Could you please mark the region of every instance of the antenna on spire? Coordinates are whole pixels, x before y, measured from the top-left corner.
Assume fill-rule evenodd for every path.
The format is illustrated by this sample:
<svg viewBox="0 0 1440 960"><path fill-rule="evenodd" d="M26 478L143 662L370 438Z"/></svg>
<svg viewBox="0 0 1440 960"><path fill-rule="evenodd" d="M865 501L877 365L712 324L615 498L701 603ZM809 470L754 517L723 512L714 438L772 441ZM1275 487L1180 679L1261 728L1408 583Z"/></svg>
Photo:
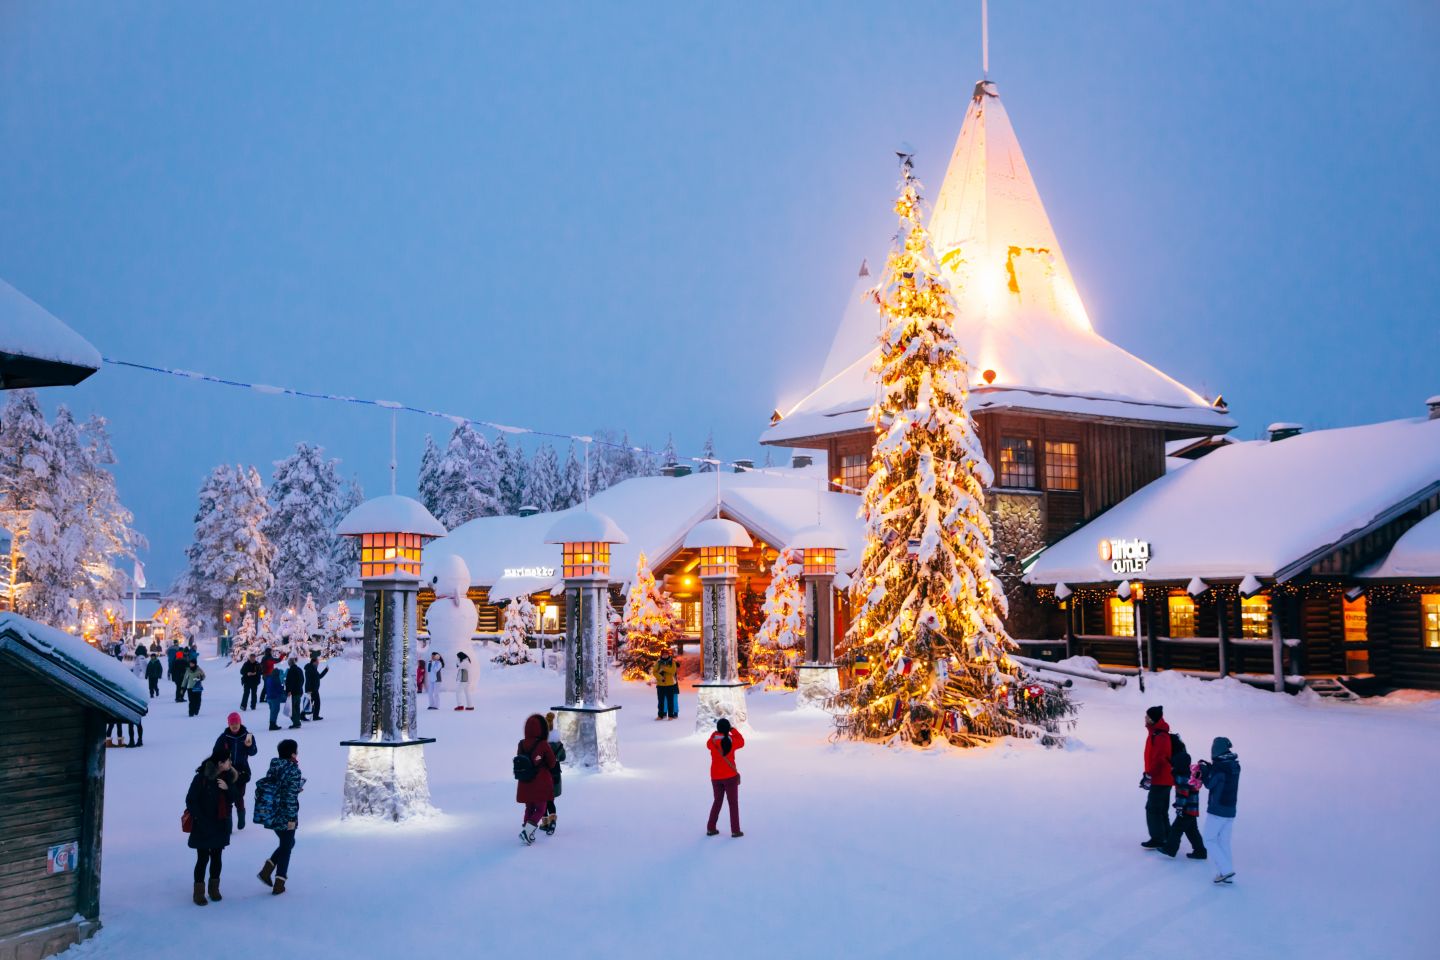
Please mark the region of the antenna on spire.
<svg viewBox="0 0 1440 960"><path fill-rule="evenodd" d="M982 4L982 75L984 79L988 80L988 0L981 0Z"/></svg>

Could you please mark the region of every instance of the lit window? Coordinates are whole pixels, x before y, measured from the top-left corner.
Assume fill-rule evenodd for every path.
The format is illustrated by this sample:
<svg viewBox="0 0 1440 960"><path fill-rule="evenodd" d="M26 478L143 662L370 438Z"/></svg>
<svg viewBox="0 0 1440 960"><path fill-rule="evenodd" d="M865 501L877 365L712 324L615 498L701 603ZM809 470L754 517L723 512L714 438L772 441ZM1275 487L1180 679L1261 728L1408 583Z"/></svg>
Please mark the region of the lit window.
<svg viewBox="0 0 1440 960"><path fill-rule="evenodd" d="M1051 490L1076 491L1080 490L1078 444L1074 442L1045 441L1045 487Z"/></svg>
<svg viewBox="0 0 1440 960"><path fill-rule="evenodd" d="M683 631L688 634L697 635L701 632L701 606L699 601L693 601L672 602L672 609L678 608L676 611L680 617Z"/></svg>
<svg viewBox="0 0 1440 960"><path fill-rule="evenodd" d="M1001 439L1000 460L1000 486L1014 488L1035 488L1036 479L1034 441L1028 438L1020 438L1006 437Z"/></svg>
<svg viewBox="0 0 1440 960"><path fill-rule="evenodd" d="M1118 597L1111 597L1108 602L1107 609L1107 629L1108 635L1130 637L1135 635L1135 613L1133 604Z"/></svg>
<svg viewBox="0 0 1440 960"><path fill-rule="evenodd" d="M869 474L869 457L865 454L847 454L841 456L840 471L839 479L842 486L851 492L856 492L864 489L868 482Z"/></svg>
<svg viewBox="0 0 1440 960"><path fill-rule="evenodd" d="M1368 637L1367 625L1368 621L1367 601L1366 597L1362 596L1355 599L1343 598L1342 603L1343 627L1344 641L1348 643L1361 643L1367 641Z"/></svg>
<svg viewBox="0 0 1440 960"><path fill-rule="evenodd" d="M1249 639L1270 639L1270 597L1263 595L1241 599L1241 637Z"/></svg>
<svg viewBox="0 0 1440 960"><path fill-rule="evenodd" d="M700 572L702 576L732 576L736 574L738 569L737 548L733 547L702 547L701 551Z"/></svg>
<svg viewBox="0 0 1440 960"><path fill-rule="evenodd" d="M1422 594L1421 598L1422 624L1422 646L1427 649L1435 649L1440 650L1440 594Z"/></svg>
<svg viewBox="0 0 1440 960"><path fill-rule="evenodd" d="M540 623L541 632L552 633L559 632L559 607L553 603L542 603L540 608L541 612Z"/></svg>
<svg viewBox="0 0 1440 960"><path fill-rule="evenodd" d="M1169 626L1169 636L1173 638L1190 638L1196 636L1196 605L1194 599L1187 594L1182 593L1168 597Z"/></svg>
<svg viewBox="0 0 1440 960"><path fill-rule="evenodd" d="M820 548L806 548L802 551L803 573L814 575L831 575L835 574L836 558L836 551L831 548Z"/></svg>
<svg viewBox="0 0 1440 960"><path fill-rule="evenodd" d="M393 576L399 573L419 577L422 539L419 534L367 533L361 536L361 578Z"/></svg>
<svg viewBox="0 0 1440 960"><path fill-rule="evenodd" d="M608 577L610 564L610 544L599 542L567 542L563 544L562 557L562 576L567 579L594 577Z"/></svg>

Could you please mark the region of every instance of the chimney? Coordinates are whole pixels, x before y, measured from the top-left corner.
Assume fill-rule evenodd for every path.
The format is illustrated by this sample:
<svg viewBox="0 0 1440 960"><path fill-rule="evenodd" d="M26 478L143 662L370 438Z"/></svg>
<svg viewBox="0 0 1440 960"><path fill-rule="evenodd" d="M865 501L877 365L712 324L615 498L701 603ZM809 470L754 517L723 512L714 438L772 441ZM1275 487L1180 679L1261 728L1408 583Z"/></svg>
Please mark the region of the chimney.
<svg viewBox="0 0 1440 960"><path fill-rule="evenodd" d="M744 473L754 469L754 463L753 459L737 459L732 466L735 473Z"/></svg>
<svg viewBox="0 0 1440 960"><path fill-rule="evenodd" d="M675 464L671 475L675 477L680 477L689 476L692 472L692 467L688 464Z"/></svg>
<svg viewBox="0 0 1440 960"><path fill-rule="evenodd" d="M797 453L792 455L791 467L795 469L801 469L809 467L813 465L813 456L806 454Z"/></svg>
<svg viewBox="0 0 1440 960"><path fill-rule="evenodd" d="M541 512L538 507L528 504L519 507L519 517L527 517L532 516Z"/></svg>
<svg viewBox="0 0 1440 960"><path fill-rule="evenodd" d="M1303 425L1296 423L1279 422L1270 424L1267 428L1268 440L1273 443L1299 435L1303 429Z"/></svg>
<svg viewBox="0 0 1440 960"><path fill-rule="evenodd" d="M1440 419L1440 393L1427 399L1426 403L1428 411L1428 419L1433 420Z"/></svg>
<svg viewBox="0 0 1440 960"><path fill-rule="evenodd" d="M660 472L662 476L671 477L675 476L678 464L672 461L664 464L661 468Z"/></svg>

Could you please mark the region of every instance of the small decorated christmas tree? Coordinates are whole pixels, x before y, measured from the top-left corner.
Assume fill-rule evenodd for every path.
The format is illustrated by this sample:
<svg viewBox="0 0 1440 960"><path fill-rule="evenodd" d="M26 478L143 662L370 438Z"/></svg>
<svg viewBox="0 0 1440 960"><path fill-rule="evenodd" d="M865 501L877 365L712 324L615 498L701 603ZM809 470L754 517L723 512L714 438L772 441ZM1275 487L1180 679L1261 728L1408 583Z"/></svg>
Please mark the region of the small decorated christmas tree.
<svg viewBox="0 0 1440 960"><path fill-rule="evenodd" d="M772 569L772 580L766 591L763 608L764 619L754 638L751 656L753 679L764 683L767 688L794 689L798 684L797 669L803 652L804 634L804 591L801 577L803 566L799 553L786 547L780 553Z"/></svg>
<svg viewBox="0 0 1440 960"><path fill-rule="evenodd" d="M322 656L327 659L340 656L346 648L353 623L347 603L342 600L326 610L321 628Z"/></svg>
<svg viewBox="0 0 1440 960"><path fill-rule="evenodd" d="M531 652L528 642L528 635L535 629L535 608L527 596L518 596L505 606L500 652L492 659L495 663L506 665L517 665L531 661Z"/></svg>
<svg viewBox="0 0 1440 960"><path fill-rule="evenodd" d="M849 629L842 665L852 668L863 661L869 672L835 697L837 732L849 738L926 745L939 738L967 747L1005 736L1038 737L1048 744L1060 741L1059 728L1076 710L1060 688L1029 678L1007 654L1015 648L1002 623L1007 600L990 567L992 530L983 504L992 475L967 406L971 368L953 333L955 302L941 274L923 224L919 187L904 156L901 191L894 208L900 220L896 243L874 295L884 322L876 368L881 386L868 418L876 431L870 478L861 500L866 542L851 594L857 613Z"/></svg>
<svg viewBox="0 0 1440 960"><path fill-rule="evenodd" d="M244 613L240 625L233 638L230 650L230 657L232 662L242 662L251 654L255 655L258 660L263 653L263 646L260 642L255 618L251 611L247 609Z"/></svg>
<svg viewBox="0 0 1440 960"><path fill-rule="evenodd" d="M635 578L624 605L622 621L625 638L617 659L625 679L645 680L650 678L655 664L663 653L670 650L681 629L680 620L673 610L669 596L657 583L643 551L638 558Z"/></svg>

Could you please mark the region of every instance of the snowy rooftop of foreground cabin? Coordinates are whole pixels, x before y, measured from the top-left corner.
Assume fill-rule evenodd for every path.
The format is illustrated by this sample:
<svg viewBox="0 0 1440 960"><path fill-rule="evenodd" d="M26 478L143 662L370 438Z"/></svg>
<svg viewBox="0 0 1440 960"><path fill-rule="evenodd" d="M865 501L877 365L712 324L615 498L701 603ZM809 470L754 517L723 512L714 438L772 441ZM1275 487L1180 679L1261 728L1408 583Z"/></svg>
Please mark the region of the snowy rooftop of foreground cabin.
<svg viewBox="0 0 1440 960"><path fill-rule="evenodd" d="M1101 539L1125 538L1149 541L1151 556L1142 580L1188 581L1191 577L1236 578L1248 575L1286 580L1343 543L1409 507L1440 488L1440 420L1408 419L1308 433L1276 442L1252 441L1230 444L1149 484L1067 537L1042 551L1030 566L1026 578L1033 583L1096 583L1122 580L1097 553Z"/></svg>
<svg viewBox="0 0 1440 960"><path fill-rule="evenodd" d="M10 612L0 613L0 650L14 644L20 658L95 708L105 710L124 719L138 719L147 712L149 699L146 684L119 661L95 649L81 638Z"/></svg>
<svg viewBox="0 0 1440 960"><path fill-rule="evenodd" d="M0 353L94 370L101 366L101 355L91 344L64 323L5 281L0 279Z"/></svg>
<svg viewBox="0 0 1440 960"><path fill-rule="evenodd" d="M1434 513L1422 520L1399 538L1384 559L1358 574L1361 578L1386 579L1440 579L1440 513Z"/></svg>
<svg viewBox="0 0 1440 960"><path fill-rule="evenodd" d="M972 410L1009 409L1156 423L1194 434L1229 431L1236 422L1197 393L1097 334L1091 325L1007 115L992 82L976 86L930 222L932 241L958 299L956 333L971 362L973 377ZM764 443L785 443L860 429L877 391L873 367L881 319L873 305L864 301L864 290L879 278L861 277L851 297L816 388L761 436ZM982 380L986 370L994 372L992 384Z"/></svg>
<svg viewBox="0 0 1440 960"><path fill-rule="evenodd" d="M590 497L590 509L608 515L628 537L628 542L611 547L611 574L613 582L628 582L633 576L638 554L643 550L652 566L662 563L681 549L685 537L696 524L716 514L716 474L698 473L682 477L646 477L629 479ZM508 516L480 518L461 526L426 548L426 557L455 552L467 562L474 585L492 587L500 583L507 569L520 572L525 582L516 588L545 589L559 582L560 546L544 543L561 514L543 513L527 517ZM721 510L776 549L786 546L790 538L817 524L817 489L825 485L825 469L813 466L801 469L781 468L753 472L720 474ZM818 493L819 522L842 538L851 566L859 560L863 529L858 517L859 495L826 491ZM554 578L536 578L534 568L555 568ZM512 594L513 578L500 586L503 592Z"/></svg>

